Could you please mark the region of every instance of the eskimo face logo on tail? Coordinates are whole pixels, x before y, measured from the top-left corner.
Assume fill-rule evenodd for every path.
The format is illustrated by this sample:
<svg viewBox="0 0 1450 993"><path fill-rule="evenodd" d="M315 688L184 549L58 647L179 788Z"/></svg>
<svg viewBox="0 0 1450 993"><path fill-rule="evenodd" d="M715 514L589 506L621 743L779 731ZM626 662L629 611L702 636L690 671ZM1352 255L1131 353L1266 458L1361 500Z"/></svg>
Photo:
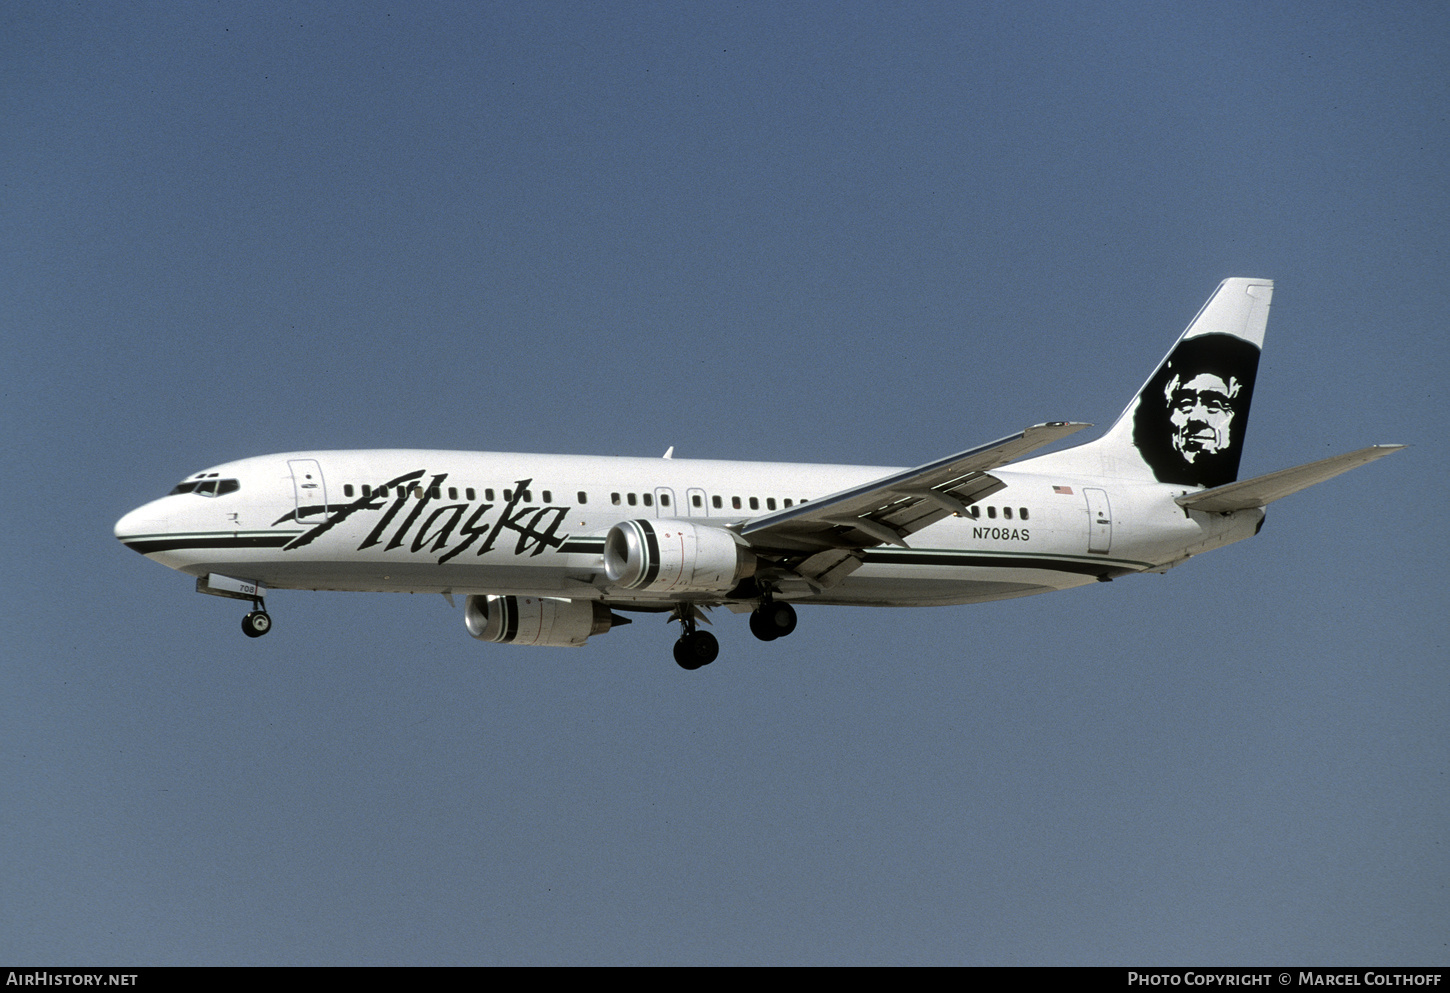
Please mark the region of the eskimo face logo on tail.
<svg viewBox="0 0 1450 993"><path fill-rule="evenodd" d="M1260 351L1255 345L1232 335L1213 333L1182 340L1141 393L1134 415L1134 444L1159 482L1214 487L1236 480Z"/></svg>

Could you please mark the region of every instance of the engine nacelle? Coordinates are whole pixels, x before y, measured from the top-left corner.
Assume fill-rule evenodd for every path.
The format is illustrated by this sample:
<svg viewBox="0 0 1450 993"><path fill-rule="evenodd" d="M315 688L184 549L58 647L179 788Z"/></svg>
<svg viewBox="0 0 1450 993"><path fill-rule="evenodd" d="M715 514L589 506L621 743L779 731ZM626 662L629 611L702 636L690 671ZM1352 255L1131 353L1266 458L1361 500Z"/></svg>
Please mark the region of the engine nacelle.
<svg viewBox="0 0 1450 993"><path fill-rule="evenodd" d="M606 536L604 556L605 573L611 582L627 589L654 592L727 592L755 572L756 557L737 536L725 529L681 520L629 520L615 525Z"/></svg>
<svg viewBox="0 0 1450 993"><path fill-rule="evenodd" d="M558 647L583 647L590 636L607 632L615 621L611 612L605 605L596 601L537 597L476 595L467 596L465 604L465 625L470 635L480 640L512 645Z"/></svg>

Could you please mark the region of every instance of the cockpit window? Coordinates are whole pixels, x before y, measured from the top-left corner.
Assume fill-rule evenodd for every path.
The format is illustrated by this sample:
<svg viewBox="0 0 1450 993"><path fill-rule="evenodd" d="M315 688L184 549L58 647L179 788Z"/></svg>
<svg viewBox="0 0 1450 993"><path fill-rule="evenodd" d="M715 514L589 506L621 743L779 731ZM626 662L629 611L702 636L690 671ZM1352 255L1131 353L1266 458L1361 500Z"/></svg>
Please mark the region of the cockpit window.
<svg viewBox="0 0 1450 993"><path fill-rule="evenodd" d="M239 481L235 479L219 479L214 477L218 474L212 474L209 478L188 480L178 484L168 495L176 495L188 493L209 497L221 496L237 491L240 487Z"/></svg>

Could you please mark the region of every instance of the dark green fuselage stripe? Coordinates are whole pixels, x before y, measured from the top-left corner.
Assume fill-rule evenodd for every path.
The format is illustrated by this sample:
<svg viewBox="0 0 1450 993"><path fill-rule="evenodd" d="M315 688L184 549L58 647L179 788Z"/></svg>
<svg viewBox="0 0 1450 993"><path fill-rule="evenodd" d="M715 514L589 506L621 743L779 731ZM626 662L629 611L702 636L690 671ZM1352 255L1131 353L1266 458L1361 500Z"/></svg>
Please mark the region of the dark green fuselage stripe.
<svg viewBox="0 0 1450 993"><path fill-rule="evenodd" d="M212 548L224 549L241 548L279 548L286 544L295 536L296 531L283 534L269 535L230 535L224 534L201 536L160 536L131 539L122 539L126 546L142 554L181 549Z"/></svg>
<svg viewBox="0 0 1450 993"><path fill-rule="evenodd" d="M1151 564L1114 559L1082 559L1044 555L998 554L975 551L892 549L865 549L866 564L925 566L951 568L1037 569L1086 575L1099 575L1108 570L1135 570L1148 568ZM123 539L124 544L141 554L186 549L204 549L279 548L287 544L298 532L281 534L249 535L236 534L153 536ZM646 570L640 585L646 586L656 578L660 567L658 539L652 526L640 520L640 531L646 547ZM566 540L559 548L560 553L581 554L602 554L604 547L604 538L581 537Z"/></svg>
<svg viewBox="0 0 1450 993"><path fill-rule="evenodd" d="M1016 568L1035 569L1091 575L1098 575L1108 570L1146 568L1149 564L1104 558L1100 560L1082 560L1049 556L1009 555L962 551L893 551L866 550L865 564L887 565L891 564L1008 569Z"/></svg>

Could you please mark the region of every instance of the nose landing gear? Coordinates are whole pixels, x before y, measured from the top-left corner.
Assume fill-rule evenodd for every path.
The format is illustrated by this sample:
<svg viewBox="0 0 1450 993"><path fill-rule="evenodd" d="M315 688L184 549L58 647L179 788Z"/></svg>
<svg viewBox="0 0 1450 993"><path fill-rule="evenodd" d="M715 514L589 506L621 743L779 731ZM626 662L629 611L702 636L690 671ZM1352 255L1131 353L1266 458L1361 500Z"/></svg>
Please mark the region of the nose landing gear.
<svg viewBox="0 0 1450 993"><path fill-rule="evenodd" d="M241 626L244 633L248 638L258 638L270 631L273 623L264 606L265 589L260 581L240 579L215 573L197 576L196 585L197 592L236 600L250 601L253 609L242 619Z"/></svg>
<svg viewBox="0 0 1450 993"><path fill-rule="evenodd" d="M271 630L272 622L261 601L254 601L254 610L245 615L240 624L245 635L251 638L257 638L263 636Z"/></svg>

